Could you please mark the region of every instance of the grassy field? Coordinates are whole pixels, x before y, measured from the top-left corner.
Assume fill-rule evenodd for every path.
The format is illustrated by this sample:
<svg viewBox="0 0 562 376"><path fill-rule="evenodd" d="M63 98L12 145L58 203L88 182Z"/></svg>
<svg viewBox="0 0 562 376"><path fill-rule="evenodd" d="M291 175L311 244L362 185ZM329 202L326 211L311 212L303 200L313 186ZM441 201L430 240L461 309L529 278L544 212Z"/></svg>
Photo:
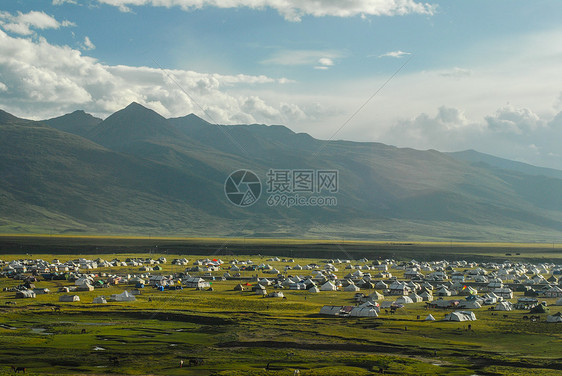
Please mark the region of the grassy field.
<svg viewBox="0 0 562 376"><path fill-rule="evenodd" d="M25 366L28 374L56 375L71 374L94 375L105 374L184 375L292 375L297 368L301 375L373 375L384 369L386 374L405 375L525 375L562 375L562 325L546 323L544 313L538 323L522 320L528 311L494 313L484 309L475 310L478 320L469 324L440 321L448 311L426 308L424 303L411 304L393 314L382 312L379 318L336 318L317 314L323 305L354 305L353 292L336 291L312 294L305 291L283 290L287 299L263 298L248 291L233 291L239 280L212 281L213 292L191 289L159 291L145 287L135 302L111 302L101 305L92 304L93 297L131 290L134 286L120 285L78 293L81 302L59 303L58 287L73 285L66 281L39 281L35 287L47 287L53 292L33 299L14 299L14 292L0 292L0 374L11 374L10 365ZM170 259L185 255L153 253L119 253L103 256L107 259L133 257L168 257L162 274L183 271L184 267L170 265ZM268 263L281 270L288 263L267 261L268 256L238 255L239 260L251 259L256 263ZM121 267L94 271L126 274L140 274L138 267ZM34 254L33 258L69 260L79 256L60 254ZM256 271L242 273L242 277L267 277L272 275ZM21 282L2 277L0 287L11 287ZM3 254L0 258L7 261L22 258L22 254ZM294 262L304 265L321 259L296 258ZM203 364L188 367L189 359L203 359ZM438 321L429 323L423 320L431 312ZM98 254L81 254L86 258L98 258ZM223 261L227 262L234 257L222 255ZM205 255L187 256L192 261ZM400 278L400 270L390 270ZM184 368L179 368L180 360L184 360ZM224 271L213 273L219 277ZM551 305L555 299L546 299ZM339 270L340 276L348 271Z"/></svg>

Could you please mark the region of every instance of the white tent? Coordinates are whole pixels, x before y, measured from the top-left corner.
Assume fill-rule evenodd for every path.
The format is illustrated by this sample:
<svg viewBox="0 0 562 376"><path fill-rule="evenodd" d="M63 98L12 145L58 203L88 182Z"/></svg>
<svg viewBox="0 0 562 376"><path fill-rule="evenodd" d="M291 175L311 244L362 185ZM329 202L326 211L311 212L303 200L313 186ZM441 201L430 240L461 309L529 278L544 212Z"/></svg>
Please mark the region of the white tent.
<svg viewBox="0 0 562 376"><path fill-rule="evenodd" d="M136 297L127 291L122 292L124 293L118 294L113 294L112 296L112 300L119 302L130 301L136 301Z"/></svg>
<svg viewBox="0 0 562 376"><path fill-rule="evenodd" d="M36 293L32 290L23 290L21 291L17 291L15 297L18 298L36 298Z"/></svg>
<svg viewBox="0 0 562 376"><path fill-rule="evenodd" d="M184 285L188 288L206 288L210 287L210 283L206 281L202 278L196 277L189 277L191 278L187 278L184 282Z"/></svg>
<svg viewBox="0 0 562 376"><path fill-rule="evenodd" d="M320 287L320 290L323 291L335 291L337 290L336 286L332 283L328 281Z"/></svg>
<svg viewBox="0 0 562 376"><path fill-rule="evenodd" d="M383 301L382 303L381 301L380 307L383 308L389 308L396 302L387 301Z"/></svg>
<svg viewBox="0 0 562 376"><path fill-rule="evenodd" d="M59 302L76 302L80 301L80 299L78 295L63 295L59 297Z"/></svg>
<svg viewBox="0 0 562 376"><path fill-rule="evenodd" d="M433 301L433 296L429 291L425 291L421 293L420 296L424 302L425 301L429 302Z"/></svg>
<svg viewBox="0 0 562 376"><path fill-rule="evenodd" d="M395 302L398 304L409 304L414 303L412 299L408 296L402 296L398 298L397 298Z"/></svg>
<svg viewBox="0 0 562 376"><path fill-rule="evenodd" d="M413 303L422 302L423 300L423 298L419 295L414 292L413 292L407 296L412 300Z"/></svg>
<svg viewBox="0 0 562 376"><path fill-rule="evenodd" d="M81 277L75 280L75 285L78 286L87 284L90 285L94 283L92 278L90 277Z"/></svg>
<svg viewBox="0 0 562 376"><path fill-rule="evenodd" d="M375 286L376 289L383 290L388 288L388 285L382 281L380 281L376 283Z"/></svg>
<svg viewBox="0 0 562 376"><path fill-rule="evenodd" d="M342 306L332 306L324 305L320 310L320 314L327 315L331 315L338 316L342 308Z"/></svg>
<svg viewBox="0 0 562 376"><path fill-rule="evenodd" d="M555 305L562 305L562 297L558 299L554 304Z"/></svg>
<svg viewBox="0 0 562 376"><path fill-rule="evenodd" d="M546 321L550 323L557 323L562 322L562 313L560 312L557 313L552 315L548 315Z"/></svg>
<svg viewBox="0 0 562 376"><path fill-rule="evenodd" d="M134 277L128 281L131 283L136 284L138 283L141 284L145 284L145 280L139 277Z"/></svg>
<svg viewBox="0 0 562 376"><path fill-rule="evenodd" d="M360 291L360 288L358 287L354 284L350 284L344 288L344 291L351 292L355 292Z"/></svg>
<svg viewBox="0 0 562 376"><path fill-rule="evenodd" d="M446 315L444 320L447 321L455 321L459 322L466 321L475 321L476 317L474 313L470 311L456 311Z"/></svg>
<svg viewBox="0 0 562 376"><path fill-rule="evenodd" d="M384 300L384 295L381 294L376 291L374 292L368 296L369 300L375 301Z"/></svg>
<svg viewBox="0 0 562 376"><path fill-rule="evenodd" d="M476 289L470 286L463 286L458 290L460 290L459 295L464 296L475 295L479 292Z"/></svg>
<svg viewBox="0 0 562 376"><path fill-rule="evenodd" d="M494 310L501 311L510 311L513 309L511 303L507 301L506 301L498 303L495 307Z"/></svg>
<svg viewBox="0 0 562 376"><path fill-rule="evenodd" d="M95 304L106 304L107 302L107 301L104 296L99 296L94 298L92 303Z"/></svg>
<svg viewBox="0 0 562 376"><path fill-rule="evenodd" d="M425 321L435 321L435 319L432 314L429 314L425 319Z"/></svg>
<svg viewBox="0 0 562 376"><path fill-rule="evenodd" d="M551 288L544 292L545 297L555 298L556 297L562 297L562 290L560 287L556 286L552 286Z"/></svg>
<svg viewBox="0 0 562 376"><path fill-rule="evenodd" d="M311 287L309 290L308 288L308 292L312 293L316 293L320 292L320 289L316 286Z"/></svg>
<svg viewBox="0 0 562 376"><path fill-rule="evenodd" d="M363 307L357 306L352 309L349 315L355 317L378 317L378 314L375 308L371 307Z"/></svg>
<svg viewBox="0 0 562 376"><path fill-rule="evenodd" d="M436 290L435 295L440 296L450 296L452 295L451 291L446 288L445 286L441 286L440 288Z"/></svg>
<svg viewBox="0 0 562 376"><path fill-rule="evenodd" d="M365 308L371 308L378 312L380 312L380 307L378 303L373 303L372 301L368 301L364 303L359 305L358 307Z"/></svg>
<svg viewBox="0 0 562 376"><path fill-rule="evenodd" d="M77 286L76 291L94 291L94 286L91 285L87 283L85 283Z"/></svg>

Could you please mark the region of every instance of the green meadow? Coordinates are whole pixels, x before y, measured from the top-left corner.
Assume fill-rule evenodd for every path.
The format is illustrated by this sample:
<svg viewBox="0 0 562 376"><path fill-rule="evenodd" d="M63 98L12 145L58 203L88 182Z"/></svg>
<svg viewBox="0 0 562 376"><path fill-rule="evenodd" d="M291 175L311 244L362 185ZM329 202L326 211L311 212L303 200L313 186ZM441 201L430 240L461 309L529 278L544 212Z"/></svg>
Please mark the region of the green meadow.
<svg viewBox="0 0 562 376"><path fill-rule="evenodd" d="M313 293L283 289L286 299L260 297L250 291L233 291L239 280L211 280L213 291L191 289L158 291L147 285L134 302L91 303L94 297L114 294L133 289L134 285L116 285L87 292L77 292L81 302L59 303L59 287L74 285L67 280L39 281L34 285L38 288L49 288L52 292L33 299L14 299L15 292L1 291L0 297L0 374L12 374L10 366L25 367L29 375L97 375L101 374L136 375L291 375L297 368L301 375L373 375L384 369L384 374L405 375L527 375L562 375L562 325L545 323L546 313L536 322L522 319L529 311L492 312L484 308L474 310L478 320L470 323L441 321L448 310L426 309L425 303L410 304L393 314L382 309L378 318L345 318L318 315L322 305L355 305L353 292L342 291ZM167 274L184 271L185 267L170 264L172 258L187 257L192 262L203 255L141 254L124 253L100 256L105 259L135 257L166 257L168 261L160 273ZM237 260L253 260L255 264L267 263L282 271L285 265L305 265L322 259L295 258L295 263L267 261L270 256L238 255ZM35 254L32 258L69 260L81 257L92 259L99 255ZM93 273L141 274L138 267L98 268ZM261 271L241 272L246 284L252 276L273 277ZM0 287L12 287L22 282L0 277ZM0 257L7 262L23 255L7 254ZM434 322L423 321L430 312L438 320ZM234 256L219 256L226 264ZM337 273L340 277L349 272L342 267ZM212 272L217 278L226 271ZM390 270L400 278L401 270ZM293 273L306 276L305 270ZM550 306L556 300L546 299ZM561 307L551 306L556 313ZM362 290L366 295L374 290Z"/></svg>

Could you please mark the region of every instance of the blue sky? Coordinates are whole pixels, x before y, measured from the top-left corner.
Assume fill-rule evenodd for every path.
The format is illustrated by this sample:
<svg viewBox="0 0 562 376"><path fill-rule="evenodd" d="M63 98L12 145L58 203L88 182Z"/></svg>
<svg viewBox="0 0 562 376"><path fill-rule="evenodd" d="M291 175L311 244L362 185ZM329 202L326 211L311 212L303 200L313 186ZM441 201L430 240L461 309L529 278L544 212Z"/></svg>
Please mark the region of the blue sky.
<svg viewBox="0 0 562 376"><path fill-rule="evenodd" d="M211 122L228 124L247 123L284 124L295 131L311 133L314 137L383 142L403 147L456 151L470 148L507 158L562 169L562 158L558 142L562 137L562 97L562 26L559 21L562 1L505 1L323 0L307 1L285 0L74 0L4 1L0 7L0 108L22 117L47 118L82 109L102 118L136 100L167 117L180 116L193 112ZM366 102L396 71L400 70L367 104ZM337 133L338 129L363 105L360 112Z"/></svg>

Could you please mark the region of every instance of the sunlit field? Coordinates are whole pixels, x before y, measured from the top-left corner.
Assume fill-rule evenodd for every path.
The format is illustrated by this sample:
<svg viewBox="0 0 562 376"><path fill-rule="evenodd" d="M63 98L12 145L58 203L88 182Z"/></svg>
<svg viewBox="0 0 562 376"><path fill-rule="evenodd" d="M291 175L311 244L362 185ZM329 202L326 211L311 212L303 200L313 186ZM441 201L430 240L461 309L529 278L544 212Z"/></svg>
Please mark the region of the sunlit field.
<svg viewBox="0 0 562 376"><path fill-rule="evenodd" d="M288 266L315 264L323 265L326 259L296 257L292 260L271 261L271 256L245 255L221 255L222 269L205 275L213 291L189 289L159 291L147 284L133 302L110 302L110 295L135 290L135 284L119 284L73 293L81 297L79 302L59 302L59 288L75 284L67 280L37 281L34 288L48 288L51 292L32 299L15 299L15 292L0 292L0 361L3 374L12 374L11 366L25 367L28 374L54 374L257 375L292 375L297 368L301 375L368 375L382 372L399 375L524 375L531 368L536 375L554 375L562 372L559 350L562 346L562 325L545 322L547 314L541 314L535 323L523 317L529 315L528 309L503 312L488 311L488 306L474 310L478 321L466 322L447 322L441 321L450 310L427 308L425 302L407 304L393 313L382 308L378 317L336 317L318 315L323 305L355 306L354 291L322 291L318 293L266 286L267 292L282 291L286 299L259 296L249 289L259 280L276 276L263 270L241 271L238 279L221 280L233 260L252 260L254 265L267 264L286 275L308 275L308 270L283 270ZM142 272L139 267L125 266L102 268L82 272L94 275L96 280L115 274L130 277L147 273L168 275L181 273L206 256L151 252L145 253L120 253L101 255L35 254L31 255L4 254L0 258L6 262L24 258L65 261L81 257L87 259L168 258L160 271ZM11 288L23 282L9 278L0 278L0 288ZM339 279L350 272L343 263L336 265ZM173 258L190 259L188 266L172 265ZM553 313L558 311L554 298L544 299ZM92 304L96 296L107 296L108 304ZM389 269L393 276L402 279L404 270ZM190 272L190 276L204 276L204 271ZM430 313L436 318L433 322L423 320ZM244 284L245 291L234 291L238 284ZM351 261L354 266L371 262ZM368 289L360 292L368 295L376 290ZM386 296L385 300L393 301L397 296ZM513 302L523 294L516 291Z"/></svg>

